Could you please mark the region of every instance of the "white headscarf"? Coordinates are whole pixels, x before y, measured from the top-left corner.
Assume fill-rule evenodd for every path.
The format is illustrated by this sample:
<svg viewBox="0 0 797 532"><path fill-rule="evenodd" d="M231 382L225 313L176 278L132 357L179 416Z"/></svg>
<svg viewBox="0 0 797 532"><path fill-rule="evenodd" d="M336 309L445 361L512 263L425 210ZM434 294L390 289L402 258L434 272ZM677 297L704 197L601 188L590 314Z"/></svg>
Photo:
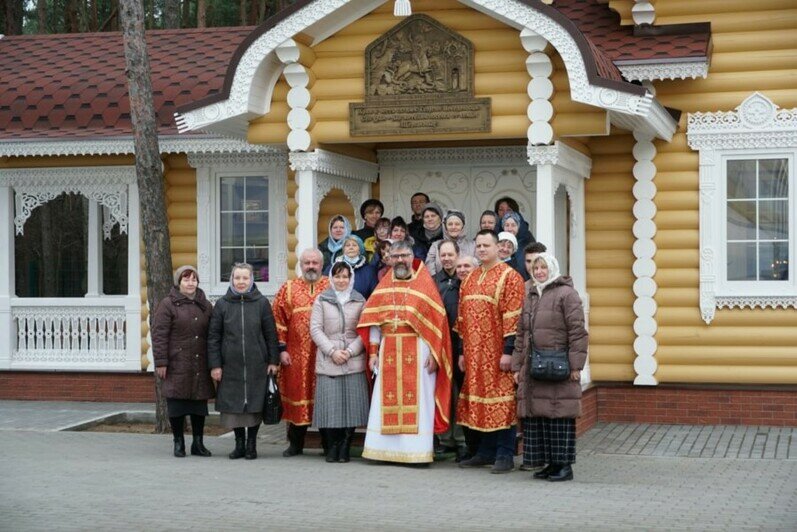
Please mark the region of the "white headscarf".
<svg viewBox="0 0 797 532"><path fill-rule="evenodd" d="M544 289L554 281L561 276L560 271L560 267L557 259L553 255L546 253L540 253L534 260L535 264L540 259L544 260L548 268L548 278L542 282L534 281L537 292L540 297ZM532 278L534 277L532 272Z"/></svg>
<svg viewBox="0 0 797 532"><path fill-rule="evenodd" d="M330 278L332 288L340 305L343 306L350 300L352 292L354 288L355 273L353 268L347 261L339 261L338 263L344 264L350 272L350 280L347 288L342 291L337 290L334 285L334 280ZM330 271L330 277L334 276Z"/></svg>

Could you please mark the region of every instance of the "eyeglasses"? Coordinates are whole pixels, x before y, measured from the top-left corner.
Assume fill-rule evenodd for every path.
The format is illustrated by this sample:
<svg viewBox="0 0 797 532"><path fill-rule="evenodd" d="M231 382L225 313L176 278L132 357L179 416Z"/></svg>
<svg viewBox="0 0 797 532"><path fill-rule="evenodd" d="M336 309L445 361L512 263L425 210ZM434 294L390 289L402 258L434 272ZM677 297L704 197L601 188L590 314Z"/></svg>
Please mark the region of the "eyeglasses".
<svg viewBox="0 0 797 532"><path fill-rule="evenodd" d="M391 254L391 257L395 259L405 259L413 257L413 253L403 253L401 254Z"/></svg>

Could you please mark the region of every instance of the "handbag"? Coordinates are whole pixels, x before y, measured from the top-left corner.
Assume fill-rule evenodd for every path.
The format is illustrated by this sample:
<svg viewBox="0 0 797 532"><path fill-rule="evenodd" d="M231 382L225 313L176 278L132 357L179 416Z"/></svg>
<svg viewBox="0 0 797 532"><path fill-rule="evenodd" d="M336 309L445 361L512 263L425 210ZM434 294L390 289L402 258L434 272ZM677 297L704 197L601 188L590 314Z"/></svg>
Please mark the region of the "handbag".
<svg viewBox="0 0 797 532"><path fill-rule="evenodd" d="M262 416L264 425L272 425L280 423L282 416L283 410L280 393L275 375L269 373L267 377L267 384Z"/></svg>
<svg viewBox="0 0 797 532"><path fill-rule="evenodd" d="M568 379L571 373L568 355L568 349L548 350L536 349L532 344L531 349L530 372L531 378L535 380L559 382Z"/></svg>
<svg viewBox="0 0 797 532"><path fill-rule="evenodd" d="M559 382L567 380L571 373L568 354L569 354L569 349L544 350L535 348L532 338L529 356L529 370L530 376L533 380L555 382ZM536 317L536 309L532 318L532 336L534 329L534 320Z"/></svg>

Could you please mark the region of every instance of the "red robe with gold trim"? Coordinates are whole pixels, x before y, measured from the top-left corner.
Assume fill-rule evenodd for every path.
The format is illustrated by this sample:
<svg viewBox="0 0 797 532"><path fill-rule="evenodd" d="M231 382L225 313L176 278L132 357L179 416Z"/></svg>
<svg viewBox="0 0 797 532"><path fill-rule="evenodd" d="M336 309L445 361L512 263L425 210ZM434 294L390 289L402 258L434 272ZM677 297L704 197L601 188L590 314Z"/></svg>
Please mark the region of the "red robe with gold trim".
<svg viewBox="0 0 797 532"><path fill-rule="evenodd" d="M365 305L358 327L367 346L369 341L369 330L371 326L380 326L382 334L382 434L418 434L418 366L421 362L417 348L418 336L428 345L431 354L438 366L435 382L435 402L434 433L443 433L448 429L451 396L452 358L450 338L445 310L435 283L422 261L414 260L412 277L406 280L395 279L392 271L383 277Z"/></svg>
<svg viewBox="0 0 797 532"><path fill-rule="evenodd" d="M310 320L312 307L315 300L330 284L328 277L321 277L314 285L301 278L287 281L279 290L273 302L273 310L280 344L286 345L286 351L291 355L291 365L281 367L279 375L279 383L283 409L283 419L296 425L307 425L312 424L315 387L315 368L316 346L310 336Z"/></svg>
<svg viewBox="0 0 797 532"><path fill-rule="evenodd" d="M522 277L508 264L500 262L489 268L479 267L472 272L461 285L457 328L462 339L465 362L465 377L457 405L457 422L473 429L486 432L509 428L516 423L515 386L512 373L501 371L499 365L505 337L515 335L522 308L524 293L524 283Z"/></svg>

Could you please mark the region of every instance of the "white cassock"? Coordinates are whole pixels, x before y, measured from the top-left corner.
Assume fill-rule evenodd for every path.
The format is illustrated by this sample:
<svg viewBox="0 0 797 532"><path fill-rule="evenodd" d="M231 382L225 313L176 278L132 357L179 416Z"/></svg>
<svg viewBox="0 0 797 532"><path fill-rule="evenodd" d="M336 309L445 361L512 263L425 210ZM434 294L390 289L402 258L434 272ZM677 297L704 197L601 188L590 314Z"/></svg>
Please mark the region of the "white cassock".
<svg viewBox="0 0 797 532"><path fill-rule="evenodd" d="M424 366L431 355L429 347L422 339L418 338L418 351L421 364L417 365L419 373L419 391L420 397L418 423L418 434L393 434L385 435L381 433L382 411L382 367L383 361L381 339L381 329L376 326L370 326L370 343L380 343L379 358L379 370L375 383L370 408L368 424L362 457L374 460L407 463L419 463L432 462L434 455L434 445L433 441L434 431L435 399L434 395L435 391L436 374L428 372Z"/></svg>

